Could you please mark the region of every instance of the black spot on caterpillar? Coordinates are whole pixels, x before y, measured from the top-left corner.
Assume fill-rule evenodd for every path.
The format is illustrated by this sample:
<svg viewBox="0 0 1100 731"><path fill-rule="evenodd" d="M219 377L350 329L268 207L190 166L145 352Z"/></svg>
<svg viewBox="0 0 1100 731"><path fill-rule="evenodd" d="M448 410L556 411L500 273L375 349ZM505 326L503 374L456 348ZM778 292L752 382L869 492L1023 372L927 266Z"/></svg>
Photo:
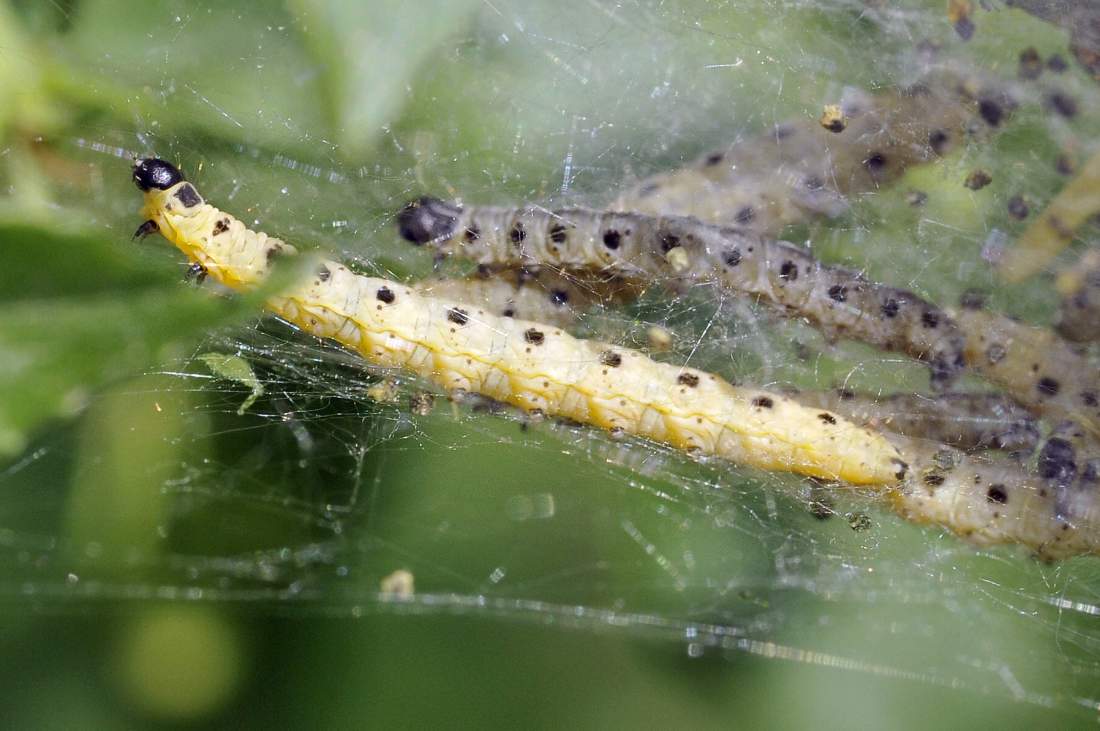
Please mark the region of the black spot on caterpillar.
<svg viewBox="0 0 1100 731"><path fill-rule="evenodd" d="M807 409L782 396L736 387L716 377L701 378L696 386L685 388L681 376L692 375L677 366L655 362L636 352L593 341L581 340L539 323L496 316L482 310L424 296L396 282L358 275L334 262L324 262L329 278L313 277L291 291L269 299L265 307L314 336L333 339L380 366L405 368L448 390L473 393L523 409L659 441L692 452L702 452L765 469L787 471L857 484L887 485L898 481L901 461L887 440L838 416L832 425L820 421L817 410ZM166 188L138 184L145 192L142 214L193 261L204 265L214 280L235 289L249 289L268 276L267 252L274 247L292 254L291 246L248 229L207 202L188 207L171 206L170 200L184 183L176 168L161 160L145 160L137 167L166 170L179 182ZM228 232L213 238L207 235L216 220L231 218ZM617 367L608 368L609 350L619 355ZM417 219L418 225L432 226L432 220ZM767 410L752 407L767 400Z"/></svg>
<svg viewBox="0 0 1100 731"><path fill-rule="evenodd" d="M409 204L398 217L400 222L414 220L420 223L415 231L403 222L398 226L403 236L417 235L416 244L431 244L440 255L456 255L491 268L548 265L555 269L609 272L642 285L656 280L679 286L715 281L730 290L768 303L785 315L807 318L829 335L856 339L890 351L902 352L930 364L933 387L946 388L964 367L962 335L946 313L910 291L877 284L848 269L821 264L805 248L734 229L703 224L695 219L573 209L553 211L537 208L460 207L424 198ZM458 233L474 225L483 233L476 242L464 241ZM525 240L517 247L508 234L520 225L526 232ZM607 232L616 231L616 247L610 250L603 242ZM562 241L550 237L564 225L569 235Z"/></svg>
<svg viewBox="0 0 1100 731"><path fill-rule="evenodd" d="M849 196L876 190L900 177L909 168L941 157L967 140L1000 129L1016 103L995 82L946 70L930 72L908 88L888 90L874 96L848 88L836 110L847 125L826 126L808 119L791 120L720 151L705 154L693 166L643 179L613 202L612 208L656 215L690 215L711 223L746 226L759 233L778 235L784 227L821 216L834 217L846 211ZM745 209L754 212L750 220L737 220Z"/></svg>
<svg viewBox="0 0 1100 731"><path fill-rule="evenodd" d="M521 319L536 320L560 327L569 327L575 324L578 311L586 309L594 303L615 304L632 300L638 296L638 288L633 284L614 277L574 277L547 267L494 271L487 268L483 273L465 278L437 278L418 282L413 286L422 294L435 298L478 305L493 315Z"/></svg>
<svg viewBox="0 0 1100 731"><path fill-rule="evenodd" d="M1039 441L1038 421L1025 409L1003 394L993 393L952 393L929 395L903 393L880 395L856 392L848 389L833 390L792 392L791 397L804 405L830 410L872 428L885 429L905 436L946 443L963 450L997 449L1020 452L1031 452Z"/></svg>

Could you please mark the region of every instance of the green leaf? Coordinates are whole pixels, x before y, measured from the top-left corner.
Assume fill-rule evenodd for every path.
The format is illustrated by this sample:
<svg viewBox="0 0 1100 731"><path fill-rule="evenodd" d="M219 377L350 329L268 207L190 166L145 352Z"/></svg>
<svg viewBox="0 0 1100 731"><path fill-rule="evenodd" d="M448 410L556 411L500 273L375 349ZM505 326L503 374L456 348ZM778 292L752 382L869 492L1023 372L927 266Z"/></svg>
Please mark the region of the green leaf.
<svg viewBox="0 0 1100 731"><path fill-rule="evenodd" d="M301 257L291 266L281 266L263 289L234 298L213 297L211 292L181 283L180 269L145 259L133 252L131 242L0 221L0 249L6 253L0 281L5 301L0 320L0 456L9 456L23 449L32 431L47 419L70 416L80 410L96 387L132 375L171 356L174 348L194 340L214 327L257 315L265 298L316 263L309 257Z"/></svg>
<svg viewBox="0 0 1100 731"><path fill-rule="evenodd" d="M482 4L476 0L425 0L421 2L404 2L389 0L365 3L354 0L292 0L290 6L297 16L305 44L322 68L333 125L348 157L357 158L367 151L384 126L394 121L405 102L413 75L444 40L463 28L470 17Z"/></svg>

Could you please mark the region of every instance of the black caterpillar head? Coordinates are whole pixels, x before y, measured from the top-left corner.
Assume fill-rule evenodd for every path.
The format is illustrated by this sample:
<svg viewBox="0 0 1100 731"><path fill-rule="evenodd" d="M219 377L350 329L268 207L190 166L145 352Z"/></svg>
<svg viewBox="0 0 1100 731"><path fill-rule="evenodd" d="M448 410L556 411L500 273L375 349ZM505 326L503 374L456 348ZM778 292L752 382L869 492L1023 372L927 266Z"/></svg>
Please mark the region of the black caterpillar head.
<svg viewBox="0 0 1100 731"><path fill-rule="evenodd" d="M408 241L420 245L434 241L450 239L454 232L461 209L437 199L429 197L422 197L417 200L409 203L397 214L397 221L400 235Z"/></svg>
<svg viewBox="0 0 1100 731"><path fill-rule="evenodd" d="M147 158L135 162L133 169L133 179L138 188L143 191L154 189L165 190L184 180L182 173L172 164L158 158Z"/></svg>

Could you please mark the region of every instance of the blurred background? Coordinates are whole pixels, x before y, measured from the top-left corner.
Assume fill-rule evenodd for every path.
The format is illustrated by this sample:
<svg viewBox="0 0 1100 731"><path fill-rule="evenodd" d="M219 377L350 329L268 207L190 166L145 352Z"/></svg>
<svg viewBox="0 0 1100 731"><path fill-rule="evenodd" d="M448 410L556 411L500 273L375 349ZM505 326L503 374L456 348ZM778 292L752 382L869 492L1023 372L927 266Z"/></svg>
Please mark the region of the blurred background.
<svg viewBox="0 0 1100 731"><path fill-rule="evenodd" d="M1072 59L1063 29L996 1L969 8L970 33L941 1L776 0L647 2L481 0L134 3L111 0L2 1L0 9L0 454L0 718L7 728L550 726L620 727L839 726L902 728L1095 724L1100 701L1100 568L1093 557L1046 565L1013 548L978 551L937 529L907 525L866 494L829 494L833 520L815 518L799 480L691 461L656 447L419 397L420 383L398 382L393 400L378 394L385 375L259 314L257 298L223 298L183 281L184 261L159 237L131 243L141 198L128 178L133 157L153 154L177 162L210 201L295 246L339 254L364 271L411 279L432 273L431 257L397 240L392 218L403 203L423 193L479 203L605 206L624 186L788 119L815 119L850 86L873 91L916 80L915 63L927 53L1010 82L1021 105L1002 135L974 142L884 188L854 197L843 217L785 231L823 256L949 304L974 286L988 292L994 306L1034 322L1048 322L1058 300L1048 275L1005 289L982 254L1011 241L1026 225L1007 211L1017 196L1039 209L1067 179L1062 167L1097 151L1100 87ZM653 323L677 333L668 358L761 384L901 390L928 388L924 370L740 306L656 293L623 310L591 312L579 331L638 347ZM1020 53L1033 47L1050 69L1029 84L1019 81ZM1074 99L1076 114L1053 113L1041 100L1056 91ZM976 168L991 172L990 185L973 191L961 182Z"/></svg>

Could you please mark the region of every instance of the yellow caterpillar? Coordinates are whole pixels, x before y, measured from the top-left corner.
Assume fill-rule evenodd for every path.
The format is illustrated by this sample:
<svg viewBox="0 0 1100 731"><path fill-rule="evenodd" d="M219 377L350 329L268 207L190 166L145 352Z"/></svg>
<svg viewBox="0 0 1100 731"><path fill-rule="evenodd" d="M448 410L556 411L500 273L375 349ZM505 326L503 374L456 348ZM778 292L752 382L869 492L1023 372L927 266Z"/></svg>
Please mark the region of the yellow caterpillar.
<svg viewBox="0 0 1100 731"><path fill-rule="evenodd" d="M709 373L654 362L635 351L577 338L537 323L496 316L474 306L427 297L400 283L355 274L336 262L324 262L311 281L267 302L268 309L311 334L340 342L377 365L407 369L447 389L473 392L526 409L644 437L690 451L709 454L764 469L786 471L854 484L889 485L903 478L907 467L886 439L827 411L803 407L780 395L734 386ZM206 275L233 289L247 289L265 279L274 257L295 250L282 241L247 229L240 221L206 203L175 167L160 159L144 159L134 166L133 179L145 195L139 236L158 231L187 255L196 274Z"/></svg>

